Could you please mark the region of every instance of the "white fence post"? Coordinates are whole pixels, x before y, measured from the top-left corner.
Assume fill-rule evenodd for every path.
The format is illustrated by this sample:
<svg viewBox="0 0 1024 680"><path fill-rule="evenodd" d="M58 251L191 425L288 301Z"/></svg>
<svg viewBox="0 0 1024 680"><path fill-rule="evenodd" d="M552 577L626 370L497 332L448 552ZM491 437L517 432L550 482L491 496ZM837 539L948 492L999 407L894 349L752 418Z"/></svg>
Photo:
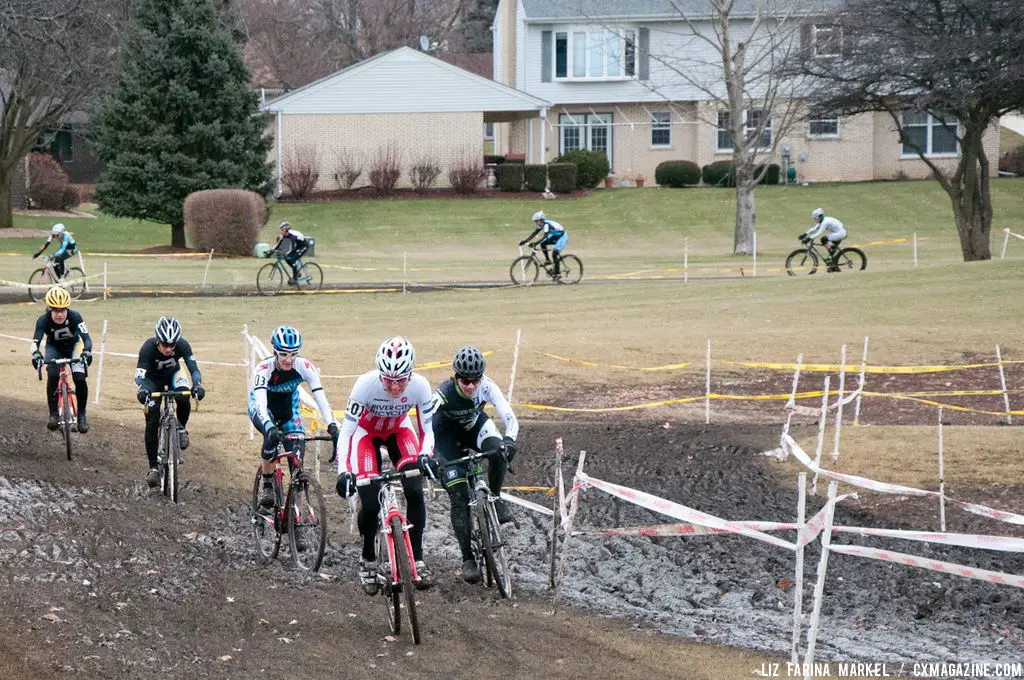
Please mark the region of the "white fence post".
<svg viewBox="0 0 1024 680"><path fill-rule="evenodd" d="M939 487L940 531L946 532L945 513L944 478L944 458L943 435L943 410L941 406L938 409L938 463Z"/></svg>
<svg viewBox="0 0 1024 680"><path fill-rule="evenodd" d="M829 502L826 512L825 522L821 537L821 553L816 580L814 599L814 604L809 627L807 648L804 658L805 667L807 671L804 675L805 680L811 680L812 676L813 661L823 596L825 578L827 569L832 532L837 486L837 482L833 481L829 486Z"/></svg>
<svg viewBox="0 0 1024 680"><path fill-rule="evenodd" d="M793 406L795 406L795 400L802 363L803 354L799 353L797 358L796 367L794 374L790 398L786 405L787 415L783 430L784 434L788 435L793 414Z"/></svg>
<svg viewBox="0 0 1024 680"><path fill-rule="evenodd" d="M84 290L87 294L89 291L89 284L82 254L81 250L78 250L77 253L78 257L79 265L83 273L84 278Z"/></svg>
<svg viewBox="0 0 1024 680"><path fill-rule="evenodd" d="M96 382L94 390L95 394L93 403L98 405L100 400L100 394L105 351L105 345L107 336L108 324L108 320L104 320L103 323L100 339L99 362L98 364Z"/></svg>
<svg viewBox="0 0 1024 680"><path fill-rule="evenodd" d="M108 262L104 261L103 266L103 300L107 300L109 297L108 274L107 263Z"/></svg>
<svg viewBox="0 0 1024 680"><path fill-rule="evenodd" d="M516 373L521 337L521 328L518 328L516 332L516 338L513 353L512 367L507 395L507 399L510 404L512 403L512 397Z"/></svg>
<svg viewBox="0 0 1024 680"><path fill-rule="evenodd" d="M684 237L684 260L683 265L684 279L684 283L688 283L688 237Z"/></svg>
<svg viewBox="0 0 1024 680"><path fill-rule="evenodd" d="M862 399L866 376L866 363L868 352L868 348L869 336L865 336L864 341L864 346L858 384L859 391L855 403L855 412L853 422L854 427L860 425L861 398Z"/></svg>
<svg viewBox="0 0 1024 680"><path fill-rule="evenodd" d="M250 338L247 324L243 324L241 333L243 338L243 355L242 362L246 368L245 386L246 390L246 400L248 397L248 393L251 387L252 372L255 366L255 347ZM250 418L247 418L248 424L248 436L249 440L254 440L254 426Z"/></svg>
<svg viewBox="0 0 1024 680"><path fill-rule="evenodd" d="M214 252L215 249L211 248L210 252L206 266L204 270L204 274L201 288L206 288L207 284L208 273Z"/></svg>
<svg viewBox="0 0 1024 680"><path fill-rule="evenodd" d="M791 651L791 662L794 664L798 663L798 651L802 620L803 570L804 546L796 548L795 565L794 618ZM801 471L798 475L798 491L797 542L799 543L806 520L806 473Z"/></svg>
<svg viewBox="0 0 1024 680"><path fill-rule="evenodd" d="M835 418L835 425L834 448L832 453L833 461L838 460L840 449L840 441L843 410L843 405L845 382L845 374L847 347L844 343L841 347L841 361L839 379L837 414Z"/></svg>
<svg viewBox="0 0 1024 680"><path fill-rule="evenodd" d="M830 375L826 375L824 379L824 383L817 440L815 460L815 468L819 469L823 450L823 443L827 417L827 408L830 389ZM816 488L818 476L816 471L812 480L812 494L816 496Z"/></svg>
<svg viewBox="0 0 1024 680"><path fill-rule="evenodd" d="M1006 421L1007 425L1012 425L1012 418L1005 376L1004 366L999 345L996 345L996 351L1001 388L1003 395L1004 405L1006 413Z"/></svg>
<svg viewBox="0 0 1024 680"><path fill-rule="evenodd" d="M407 251L403 251L403 278L402 289L403 295L407 294Z"/></svg>
<svg viewBox="0 0 1024 680"><path fill-rule="evenodd" d="M753 276L757 277L757 241L756 230L752 235L752 255L753 261L752 265L753 269Z"/></svg>
<svg viewBox="0 0 1024 680"><path fill-rule="evenodd" d="M710 394L711 372L711 341L709 337L707 341L706 360L706 388L705 411L705 423L710 425Z"/></svg>
<svg viewBox="0 0 1024 680"><path fill-rule="evenodd" d="M913 232L913 260L915 269L918 265L918 245L917 232Z"/></svg>
<svg viewBox="0 0 1024 680"><path fill-rule="evenodd" d="M1000 259L1004 259L1010 235L1010 228L1003 228L1004 236L1004 242L1002 248L1001 255Z"/></svg>

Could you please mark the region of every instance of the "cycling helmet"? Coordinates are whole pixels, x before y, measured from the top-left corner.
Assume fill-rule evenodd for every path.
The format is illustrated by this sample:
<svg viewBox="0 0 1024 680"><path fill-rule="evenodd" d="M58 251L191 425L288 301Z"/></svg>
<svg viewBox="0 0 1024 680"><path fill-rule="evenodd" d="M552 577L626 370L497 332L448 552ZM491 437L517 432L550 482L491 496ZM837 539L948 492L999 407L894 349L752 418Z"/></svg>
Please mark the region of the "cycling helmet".
<svg viewBox="0 0 1024 680"><path fill-rule="evenodd" d="M534 213L532 217L532 221L536 222L537 221L546 219L543 211L538 211Z"/></svg>
<svg viewBox="0 0 1024 680"><path fill-rule="evenodd" d="M58 285L50 287L44 297L44 301L47 306L52 309L69 309L71 302L71 297L68 291L64 288Z"/></svg>
<svg viewBox="0 0 1024 680"><path fill-rule="evenodd" d="M302 337L300 332L292 326L283 325L275 328L272 333L271 338L271 344L275 352L287 354L296 354L302 346Z"/></svg>
<svg viewBox="0 0 1024 680"><path fill-rule="evenodd" d="M376 365L381 377L393 380L397 380L411 375L415 361L415 351L412 344L402 336L393 336L384 341L379 348L376 355Z"/></svg>
<svg viewBox="0 0 1024 680"><path fill-rule="evenodd" d="M811 216L815 219L819 219L824 217L824 211L820 208L816 208L811 212Z"/></svg>
<svg viewBox="0 0 1024 680"><path fill-rule="evenodd" d="M181 326L177 319L173 317L164 317L160 318L156 324L155 330L158 341L166 345L171 345L175 344L180 340L182 331Z"/></svg>
<svg viewBox="0 0 1024 680"><path fill-rule="evenodd" d="M290 230L290 223L286 221L284 221L280 224L279 229L282 233L283 232Z"/></svg>
<svg viewBox="0 0 1024 680"><path fill-rule="evenodd" d="M486 361L481 351L477 348L473 346L464 346L458 350L454 356L452 364L456 376L469 379L478 379L483 376L486 364Z"/></svg>
<svg viewBox="0 0 1024 680"><path fill-rule="evenodd" d="M52 226L51 230L51 234L55 235L59 235L65 233L65 226L61 223L57 223Z"/></svg>

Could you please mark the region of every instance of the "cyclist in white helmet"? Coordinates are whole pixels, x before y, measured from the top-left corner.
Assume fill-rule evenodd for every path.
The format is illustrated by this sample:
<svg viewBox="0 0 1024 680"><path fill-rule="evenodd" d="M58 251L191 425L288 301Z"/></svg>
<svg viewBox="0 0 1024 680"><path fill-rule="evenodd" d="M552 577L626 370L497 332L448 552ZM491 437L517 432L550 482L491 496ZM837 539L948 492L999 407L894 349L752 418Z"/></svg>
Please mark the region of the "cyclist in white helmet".
<svg viewBox="0 0 1024 680"><path fill-rule="evenodd" d="M554 263L554 278L558 279L560 275L561 254L567 243L567 230L560 223L546 218L544 211L538 211L533 214L532 219L535 225L535 230L527 237L519 242L519 246L526 245L538 234L542 234L541 238L535 243L530 243L529 245L539 245L544 255L547 264L551 263L547 246L552 245L555 254Z"/></svg>
<svg viewBox="0 0 1024 680"><path fill-rule="evenodd" d="M429 473L436 473L437 464L434 458L434 436L432 426L432 395L430 385L426 378L414 372L415 352L411 342L400 336L394 336L383 342L376 353L376 368L358 377L351 391L339 437L337 491L345 499L358 492L361 504L358 516L358 526L362 541L362 559L358 573L364 592L373 596L378 590L375 572L377 558L375 543L380 505L378 484L356 487L356 479L375 476L379 471L381 463L380 447L385 446L394 469L399 470L416 464ZM426 505L423 493L423 478L418 476L402 479L410 528L410 541L417 574L416 587L422 590L431 586L430 572L422 557L422 539L426 518ZM416 410L415 422L407 415L414 406Z"/></svg>
<svg viewBox="0 0 1024 680"><path fill-rule="evenodd" d="M815 222L811 229L799 236L802 243L806 244L821 236L821 244L829 251L830 257L836 252L841 241L847 237L847 231L843 224L835 218L826 216L822 208L817 208L810 213ZM828 267L828 271L834 271L835 267L830 261Z"/></svg>
<svg viewBox="0 0 1024 680"><path fill-rule="evenodd" d="M34 259L43 253L55 239L60 241L60 247L53 256L54 272L59 279L63 279L65 272L65 267L64 262L78 251L78 245L71 233L66 230L65 225L61 223L57 223L52 226L50 235L43 245L32 257Z"/></svg>
<svg viewBox="0 0 1024 680"><path fill-rule="evenodd" d="M277 241L270 252L278 251L288 241L289 247L284 256L285 261L292 267L292 277L288 282L293 285L299 276L299 260L309 249L311 240L301 232L292 228L288 222L284 220L279 227L280 234Z"/></svg>

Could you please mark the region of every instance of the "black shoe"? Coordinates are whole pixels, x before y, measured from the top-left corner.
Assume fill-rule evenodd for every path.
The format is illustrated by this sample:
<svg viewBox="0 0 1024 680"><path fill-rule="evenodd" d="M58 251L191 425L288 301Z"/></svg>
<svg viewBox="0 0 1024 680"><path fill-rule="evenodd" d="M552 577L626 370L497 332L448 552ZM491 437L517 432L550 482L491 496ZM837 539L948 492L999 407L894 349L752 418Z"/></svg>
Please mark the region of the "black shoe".
<svg viewBox="0 0 1024 680"><path fill-rule="evenodd" d="M154 488L158 486L160 482L160 473L159 469L154 467L155 468L150 468L146 478L146 482L150 488Z"/></svg>
<svg viewBox="0 0 1024 680"><path fill-rule="evenodd" d="M369 560L361 560L358 575L364 592L368 595L376 595L379 590L379 585L376 574L377 568L377 562Z"/></svg>
<svg viewBox="0 0 1024 680"><path fill-rule="evenodd" d="M478 565L475 559L463 560L462 569L462 578L468 583L474 584L479 582L483 579Z"/></svg>
<svg viewBox="0 0 1024 680"><path fill-rule="evenodd" d="M51 412L48 419L47 426L48 430L52 431L56 431L59 426L59 415L55 412Z"/></svg>
<svg viewBox="0 0 1024 680"><path fill-rule="evenodd" d="M178 430L179 450L182 451L188 449L190 443L188 434L187 430L179 426Z"/></svg>
<svg viewBox="0 0 1024 680"><path fill-rule="evenodd" d="M423 560L417 560L415 564L418 579L414 581L414 585L417 590L425 590L430 588L433 584L432 574L430 570Z"/></svg>
<svg viewBox="0 0 1024 680"><path fill-rule="evenodd" d="M275 504L275 494L272 486L264 486L259 501L259 503L262 508L269 509L273 508Z"/></svg>
<svg viewBox="0 0 1024 680"><path fill-rule="evenodd" d="M514 518L504 499L498 498L494 500L494 504L498 520L500 524L506 524L512 522Z"/></svg>
<svg viewBox="0 0 1024 680"><path fill-rule="evenodd" d="M298 534L295 538L295 547L297 552L305 552L308 546L305 538L302 534Z"/></svg>
<svg viewBox="0 0 1024 680"><path fill-rule="evenodd" d="M78 416L77 423L78 432L82 434L87 433L89 429L85 412L81 412Z"/></svg>

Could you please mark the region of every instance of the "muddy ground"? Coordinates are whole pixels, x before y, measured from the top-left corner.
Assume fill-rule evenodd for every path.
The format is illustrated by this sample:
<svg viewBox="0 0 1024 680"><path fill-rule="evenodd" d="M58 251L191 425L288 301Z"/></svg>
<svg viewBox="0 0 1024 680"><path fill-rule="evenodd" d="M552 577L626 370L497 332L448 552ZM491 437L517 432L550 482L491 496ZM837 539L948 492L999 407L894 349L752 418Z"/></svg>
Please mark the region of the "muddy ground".
<svg viewBox="0 0 1024 680"><path fill-rule="evenodd" d="M425 642L389 641L381 599L363 596L354 582L357 553L346 505L328 493L332 534L321 576L303 577L284 561L259 567L249 538L247 500L235 478L218 485L187 484L176 508L143 487L140 425L126 428L100 411L91 413L92 432L76 438L78 457L67 463L56 435L46 432L39 405L5 399L0 415L0 669L2 678L305 677L486 678L748 678L763 660L787 661L791 629L793 558L783 550L743 538L576 538L570 546L564 580L554 601L546 588L548 519L519 511L513 542L518 593L511 603L458 580L456 552L447 532L447 501L440 495L431 500L425 552L437 575L438 586L418 598ZM513 484L548 484L552 479L551 440L562 435L567 453L588 450L587 471L596 477L644 490L728 519L793 521L797 497L791 475L757 452L776 446L779 426L723 425L709 427L633 419L615 422L525 424ZM832 554L817 653L821 659L878 661L1024 661L1024 594L1022 590ZM935 508L915 500L877 497L841 504L835 521L848 525L936 529ZM858 538L859 542L1010 573L1024 573L1024 555ZM577 524L581 530L654 523L664 520L590 489L584 495ZM962 498L1024 513L1021 485L957 491ZM1022 536L1020 528L949 509L949 523L955 530ZM217 465L218 455L195 440L182 474L188 480L190 465ZM806 553L805 575L812 580L820 555L813 545ZM805 588L805 611L810 609L812 587Z"/></svg>

